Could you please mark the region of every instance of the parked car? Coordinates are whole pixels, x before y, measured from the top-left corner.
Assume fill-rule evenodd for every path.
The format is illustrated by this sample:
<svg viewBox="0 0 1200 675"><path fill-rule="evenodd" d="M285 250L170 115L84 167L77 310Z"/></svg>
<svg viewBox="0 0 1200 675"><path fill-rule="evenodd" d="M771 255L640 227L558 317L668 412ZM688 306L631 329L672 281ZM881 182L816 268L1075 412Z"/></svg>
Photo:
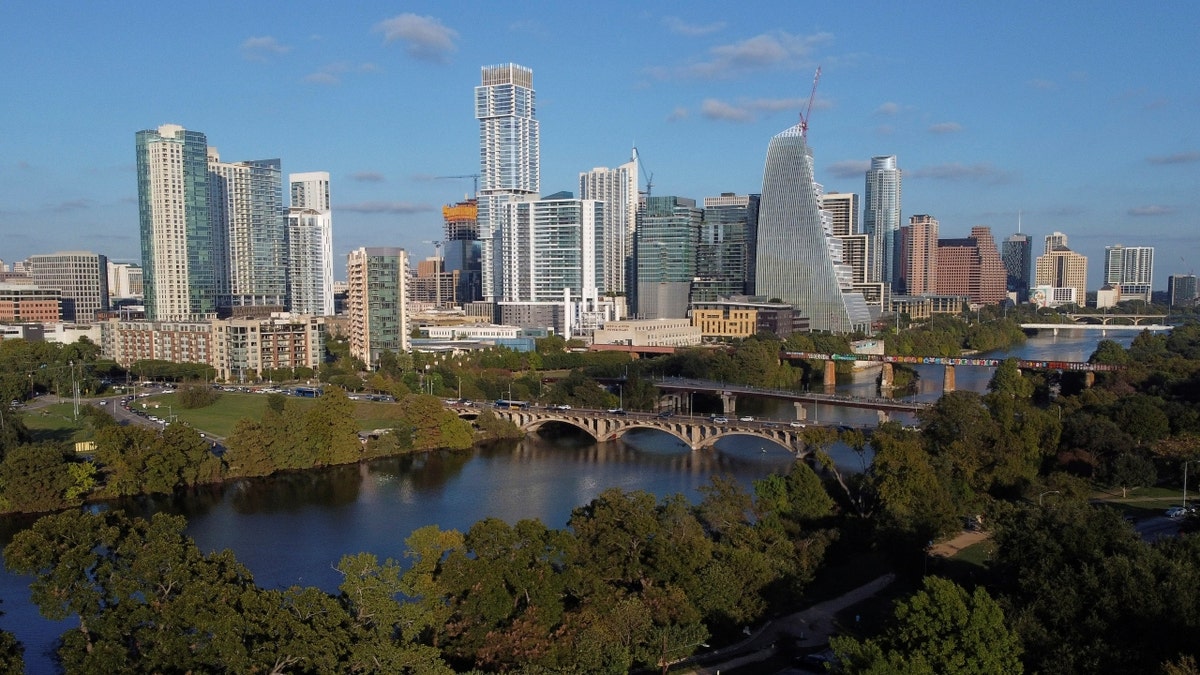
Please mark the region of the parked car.
<svg viewBox="0 0 1200 675"><path fill-rule="evenodd" d="M1172 506L1166 510L1165 515L1169 518L1175 519L1185 517L1191 510L1190 508L1182 506Z"/></svg>

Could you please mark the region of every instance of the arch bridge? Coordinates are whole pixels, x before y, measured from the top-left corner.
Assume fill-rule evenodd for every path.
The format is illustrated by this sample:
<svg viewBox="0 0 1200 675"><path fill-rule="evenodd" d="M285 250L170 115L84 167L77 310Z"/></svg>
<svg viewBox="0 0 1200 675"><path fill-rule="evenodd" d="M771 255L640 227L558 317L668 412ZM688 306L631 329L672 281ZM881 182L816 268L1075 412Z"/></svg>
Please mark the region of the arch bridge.
<svg viewBox="0 0 1200 675"><path fill-rule="evenodd" d="M732 419L728 422L718 423L708 418L689 416L662 417L656 414L627 412L623 414L594 410L565 410L543 409L508 410L489 408L496 417L513 423L526 432L534 432L549 423L563 423L584 431L598 442L612 441L635 429L650 429L666 433L682 441L693 451L710 447L723 438L738 436L750 436L768 440L788 450L799 458L809 454L803 439L804 427L781 426L777 423L761 422L742 422ZM480 408L451 406L452 410L462 417L479 415Z"/></svg>

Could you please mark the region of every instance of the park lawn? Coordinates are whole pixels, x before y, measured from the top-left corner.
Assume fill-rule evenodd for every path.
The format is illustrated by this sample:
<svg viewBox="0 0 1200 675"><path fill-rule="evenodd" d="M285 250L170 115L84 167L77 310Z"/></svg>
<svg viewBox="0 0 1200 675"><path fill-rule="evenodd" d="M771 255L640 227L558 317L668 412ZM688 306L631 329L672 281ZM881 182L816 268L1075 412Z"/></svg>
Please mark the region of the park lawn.
<svg viewBox="0 0 1200 675"><path fill-rule="evenodd" d="M228 437L239 420L246 418L260 420L267 409L268 394L222 392L216 402L203 408L183 409L176 405L176 394L166 394L140 399L133 405L140 406L143 402L149 407L145 409L163 418L173 413L179 421L185 422L194 428L220 438ZM378 402L356 401L354 405L354 417L359 431L367 431L392 426L399 415L399 404ZM316 399L299 397L287 397L286 407L305 409L316 404ZM155 403L160 407L153 408Z"/></svg>
<svg viewBox="0 0 1200 675"><path fill-rule="evenodd" d="M951 559L958 562L975 566L979 568L985 568L993 556L996 548L995 544L992 540L988 539L966 547L956 553Z"/></svg>
<svg viewBox="0 0 1200 675"><path fill-rule="evenodd" d="M77 421L74 417L74 407L72 403L57 403L34 410L27 411L23 416L23 421L26 427L32 434L35 442L75 442L93 439L94 431L82 415Z"/></svg>

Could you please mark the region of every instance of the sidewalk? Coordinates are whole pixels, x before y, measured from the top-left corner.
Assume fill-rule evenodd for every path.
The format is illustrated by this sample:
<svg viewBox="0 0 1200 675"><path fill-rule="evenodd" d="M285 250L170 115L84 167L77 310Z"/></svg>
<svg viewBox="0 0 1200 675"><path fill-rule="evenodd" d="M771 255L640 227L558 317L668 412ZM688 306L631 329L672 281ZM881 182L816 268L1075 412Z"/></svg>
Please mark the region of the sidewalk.
<svg viewBox="0 0 1200 675"><path fill-rule="evenodd" d="M729 670L772 658L779 640L792 640L797 648L811 648L825 645L837 630L834 620L838 613L875 595L894 581L895 575L889 573L833 599L815 605L799 612L776 619L763 626L760 630L744 641L717 651L699 655L707 660L722 651L741 654L717 664L703 666L697 665L688 671L694 675L715 675L723 670Z"/></svg>
<svg viewBox="0 0 1200 675"><path fill-rule="evenodd" d="M950 539L942 542L935 543L929 550L930 555L942 557L952 557L962 550L980 542L984 541L990 537L990 533L982 531L964 531Z"/></svg>

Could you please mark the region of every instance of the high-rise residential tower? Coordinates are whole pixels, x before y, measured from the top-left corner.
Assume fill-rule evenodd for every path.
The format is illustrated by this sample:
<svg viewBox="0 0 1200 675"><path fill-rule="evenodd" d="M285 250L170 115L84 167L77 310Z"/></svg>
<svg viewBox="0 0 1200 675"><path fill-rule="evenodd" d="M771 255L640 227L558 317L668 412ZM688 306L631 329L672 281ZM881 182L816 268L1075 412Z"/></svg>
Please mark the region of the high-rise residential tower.
<svg viewBox="0 0 1200 675"><path fill-rule="evenodd" d="M218 290L216 257L222 254L215 244L212 225L208 212L209 193L206 138L203 133L168 124L155 129L139 131L135 137L138 183L139 221L146 314L149 320L189 320L215 312Z"/></svg>
<svg viewBox="0 0 1200 675"><path fill-rule="evenodd" d="M895 155L872 157L870 169L866 173L863 226L865 233L869 235L872 247L872 281L881 281L886 288L897 288L899 284L899 259L901 215L901 194L902 172L897 166L897 159Z"/></svg>
<svg viewBox="0 0 1200 675"><path fill-rule="evenodd" d="M1120 287L1120 301L1138 299L1148 303L1151 299L1153 270L1154 247L1138 246L1127 247L1119 244L1105 247L1104 283Z"/></svg>
<svg viewBox="0 0 1200 675"><path fill-rule="evenodd" d="M291 205L287 213L288 273L287 277L289 309L292 313L322 316L334 315L333 277L332 215L330 196L330 178L328 172L289 173Z"/></svg>
<svg viewBox="0 0 1200 675"><path fill-rule="evenodd" d="M1033 272L1032 239L1029 235L1018 232L1006 238L1002 244L1002 259L1006 272L1006 290L1016 295L1016 302L1025 302L1028 297L1030 286L1033 280Z"/></svg>
<svg viewBox="0 0 1200 675"><path fill-rule="evenodd" d="M832 215L820 208L823 187L814 180L812 153L806 141L803 125L798 124L772 137L767 150L758 222L756 273L756 294L791 304L801 313L808 316L813 330L843 333L870 328L870 312L861 293L852 289L852 270L843 262L841 240L832 235Z"/></svg>
<svg viewBox="0 0 1200 675"><path fill-rule="evenodd" d="M369 367L377 365L380 354L385 351L400 352L410 349L406 306L408 267L407 253L404 249L391 247L360 247L349 254L347 267L350 346L351 355L362 360Z"/></svg>
<svg viewBox="0 0 1200 675"><path fill-rule="evenodd" d="M1168 276L1168 300L1171 307L1194 305L1198 297L1197 276L1192 274L1176 274Z"/></svg>
<svg viewBox="0 0 1200 675"><path fill-rule="evenodd" d="M638 204L638 167L635 148L630 161L615 168L599 167L579 174L579 198L587 200L599 200L605 202L602 235L605 252L600 286L602 290L611 293L623 293L627 291L626 272L631 255Z"/></svg>
<svg viewBox="0 0 1200 675"><path fill-rule="evenodd" d="M506 203L537 195L540 189L540 153L539 126L536 116L532 69L510 63L483 67L481 71L481 85L475 88L475 115L480 127L480 178L478 200L478 218L481 245L482 293L485 300L496 301L504 296L502 268L505 256L500 247Z"/></svg>
<svg viewBox="0 0 1200 675"><path fill-rule="evenodd" d="M1044 254L1036 258L1035 273L1035 286L1048 287L1052 289L1071 289L1069 300L1059 300L1067 296L1056 291L1050 301L1054 304L1065 304L1069 302L1082 307L1086 301L1087 267L1087 257L1071 250L1067 245L1067 236L1059 231L1046 236Z"/></svg>
<svg viewBox="0 0 1200 675"><path fill-rule="evenodd" d="M585 296L595 297L602 267L605 260L602 232L605 203L599 201L575 199L564 194L535 200L510 201L506 206L505 224L502 230L502 248L507 254L502 270L504 293L500 300L507 302L555 302L563 300L565 288L572 300L579 301Z"/></svg>
<svg viewBox="0 0 1200 675"><path fill-rule="evenodd" d="M208 210L215 242L219 248L216 256L219 293L218 306L232 308L258 307L284 309L287 303L287 230L283 199L281 163L279 159L256 160L231 163L221 161L216 148L209 147L207 152L209 193Z"/></svg>
<svg viewBox="0 0 1200 675"><path fill-rule="evenodd" d="M939 224L937 220L928 214L910 216L908 224L901 229L901 253L900 260L901 286L904 293L908 295L929 295L937 293L938 279L938 246Z"/></svg>
<svg viewBox="0 0 1200 675"><path fill-rule="evenodd" d="M61 293L62 320L69 322L94 322L97 318L97 313L107 311L109 306L107 258L102 255L81 251L74 251L29 256L29 266L35 285L44 289L58 289Z"/></svg>
<svg viewBox="0 0 1200 675"><path fill-rule="evenodd" d="M636 279L634 304L637 315L644 319L686 318L692 282L696 275L696 247L703 216L694 199L672 196L653 196L646 199L638 214L634 262Z"/></svg>

